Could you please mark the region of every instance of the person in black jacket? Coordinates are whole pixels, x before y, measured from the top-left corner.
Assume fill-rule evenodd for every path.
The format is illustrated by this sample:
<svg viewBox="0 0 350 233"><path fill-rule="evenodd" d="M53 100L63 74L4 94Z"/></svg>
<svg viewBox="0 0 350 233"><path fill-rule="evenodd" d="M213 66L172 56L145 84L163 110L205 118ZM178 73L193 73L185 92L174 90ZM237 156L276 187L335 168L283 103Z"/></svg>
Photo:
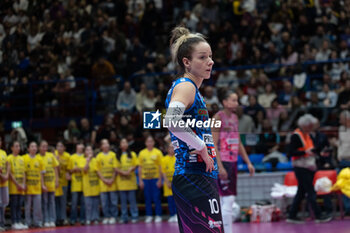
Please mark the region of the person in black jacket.
<svg viewBox="0 0 350 233"><path fill-rule="evenodd" d="M323 133L319 130L320 126L320 122L316 117L314 125L314 129L311 133L311 137L313 141L315 148L315 152L317 155L316 160L317 170L330 170L335 168L332 158L331 153L332 155L332 151L327 135ZM332 206L331 195L329 194L327 195L323 195L324 205L324 209L328 215L331 215L333 210Z"/></svg>

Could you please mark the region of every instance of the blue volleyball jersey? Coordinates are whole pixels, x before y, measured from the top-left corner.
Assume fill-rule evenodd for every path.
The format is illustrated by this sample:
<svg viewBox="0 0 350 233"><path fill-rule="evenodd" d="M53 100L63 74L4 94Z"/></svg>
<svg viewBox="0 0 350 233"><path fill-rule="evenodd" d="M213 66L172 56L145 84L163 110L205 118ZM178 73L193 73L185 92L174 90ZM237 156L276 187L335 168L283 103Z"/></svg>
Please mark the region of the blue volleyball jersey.
<svg viewBox="0 0 350 233"><path fill-rule="evenodd" d="M215 170L210 173L206 171L206 165L203 161L200 155L194 154L189 153L195 149L185 143L170 132L172 144L174 148L176 159L175 169L174 176L184 174L196 174L205 175L217 179L218 172L217 165L215 149L212 137L210 125L209 127L202 126L201 124L190 124L190 127L198 137L202 139L205 143L208 150L208 154L213 158L214 162ZM194 85L196 89L195 98L193 103L191 107L184 112L184 116L181 118L186 122L206 122L204 121L210 122L208 112L204 100L199 91L195 83L191 79L187 78L180 78L174 81L167 95L165 103L166 108L168 108L170 102L174 87L180 83L186 82L190 82Z"/></svg>

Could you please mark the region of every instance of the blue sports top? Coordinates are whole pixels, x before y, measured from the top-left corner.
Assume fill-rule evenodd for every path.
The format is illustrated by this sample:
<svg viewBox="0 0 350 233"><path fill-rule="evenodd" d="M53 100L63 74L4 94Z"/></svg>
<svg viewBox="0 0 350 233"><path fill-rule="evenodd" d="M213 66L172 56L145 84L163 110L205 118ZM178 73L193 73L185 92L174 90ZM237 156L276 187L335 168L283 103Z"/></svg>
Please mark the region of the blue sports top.
<svg viewBox="0 0 350 233"><path fill-rule="evenodd" d="M202 123L209 120L208 112L203 98L200 93L195 83L191 79L187 78L180 78L174 81L167 95L165 105L167 110L170 102L173 90L178 83L188 82L192 83L196 89L195 97L194 101L192 105L189 109L185 110L183 118L184 122L192 122L192 124L189 124L190 128L194 131L196 135L204 141L208 150L208 154L213 158L214 162L215 169L211 172L206 172L206 165L203 161L200 155L194 154L189 153L195 149L186 143L178 138L170 131L171 141L175 152L176 160L174 176L184 174L196 174L203 175L217 179L218 172L215 149L214 145L210 125L207 128L208 124L195 124L196 121Z"/></svg>

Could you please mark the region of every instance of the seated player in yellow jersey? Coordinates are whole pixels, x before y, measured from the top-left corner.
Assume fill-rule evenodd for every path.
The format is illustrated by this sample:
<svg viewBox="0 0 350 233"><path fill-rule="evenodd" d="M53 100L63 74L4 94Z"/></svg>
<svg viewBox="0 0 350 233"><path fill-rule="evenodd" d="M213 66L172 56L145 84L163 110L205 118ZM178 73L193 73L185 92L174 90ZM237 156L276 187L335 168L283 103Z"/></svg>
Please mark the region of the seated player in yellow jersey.
<svg viewBox="0 0 350 233"><path fill-rule="evenodd" d="M68 169L67 171L69 160L70 162L70 154L65 151L65 145L60 141L56 143L56 145L55 156L59 163L59 186L56 190L55 194L56 212L56 226L68 225L67 214L67 207L66 209L67 204L68 182L67 175ZM70 177L69 174L68 177Z"/></svg>
<svg viewBox="0 0 350 233"><path fill-rule="evenodd" d="M175 169L175 164L176 160L174 150L172 144L168 144L167 146L167 150L168 154L162 159L162 173L164 181L163 189L164 193L164 196L167 197L168 201L168 205L170 216L170 217L167 222L177 222L176 208L174 199L172 191L172 182L173 176Z"/></svg>
<svg viewBox="0 0 350 233"><path fill-rule="evenodd" d="M0 149L0 229L4 229L5 225L5 209L9 202L8 182L9 177L9 173L10 167L9 169L9 164L7 161L7 156L6 152ZM1 142L2 142L0 137L0 147L1 149Z"/></svg>
<svg viewBox="0 0 350 233"><path fill-rule="evenodd" d="M81 165L84 161L84 144L80 142L76 144L76 153L71 156L68 165L67 170L69 171L68 175L71 180L71 194L72 202L71 207L70 224L74 226L77 220L78 208L78 201L80 205L80 218L79 220L81 224L85 224L85 209L82 182L82 172Z"/></svg>
<svg viewBox="0 0 350 233"><path fill-rule="evenodd" d="M36 142L31 142L28 147L28 154L24 155L23 158L25 166L25 176L26 180L25 181L26 185L25 208L25 217L26 223L28 227L42 227L43 220L42 213L42 199L41 197L42 191L48 191L44 183L44 175L45 171L43 162L40 156L36 155L38 147Z"/></svg>
<svg viewBox="0 0 350 233"><path fill-rule="evenodd" d="M121 201L121 216L120 223L126 223L129 221L127 205L128 201L130 206L131 222L136 224L139 215L137 206L136 197L137 183L135 171L138 165L138 161L137 156L135 152L131 152L128 147L128 142L126 138L122 138L120 142L119 149L117 156L117 170L118 174L116 178Z"/></svg>
<svg viewBox="0 0 350 233"><path fill-rule="evenodd" d="M90 225L93 222L98 225L99 215L99 201L100 189L99 178L97 174L96 158L94 156L92 147L89 144L85 149L84 153L85 157L84 159L84 163L80 164L81 168L83 172L83 190L85 202L86 218L86 225Z"/></svg>
<svg viewBox="0 0 350 233"><path fill-rule="evenodd" d="M104 217L102 224L112 224L116 223L116 220L118 216L118 209L117 204L118 206L117 186L115 181L117 164L116 155L114 152L110 151L110 145L107 139L103 139L101 142L101 152L96 156L97 163L97 167L98 171L97 172L100 179L100 194L102 210Z"/></svg>
<svg viewBox="0 0 350 233"><path fill-rule="evenodd" d="M9 178L9 190L11 202L10 208L11 210L11 215L12 229L17 230L28 229L28 226L22 223L22 216L21 212L24 194L26 188L25 181L25 169L24 160L20 153L21 149L19 141L13 141L10 145L11 151L12 153L8 156L7 160L9 164L10 169Z"/></svg>
<svg viewBox="0 0 350 233"><path fill-rule="evenodd" d="M163 153L158 149L154 147L155 142L152 136L148 136L145 142L146 148L139 152L139 184L141 189L144 189L144 193L146 208L146 217L145 222L148 223L152 222L153 219L152 202L154 202L156 207L155 209L156 215L155 222L162 222L161 214L162 216L161 200L160 189L162 184L161 167L161 161L163 157Z"/></svg>
<svg viewBox="0 0 350 233"><path fill-rule="evenodd" d="M45 171L44 178L44 182L47 190L42 193L43 213L44 227L55 227L56 218L55 199L55 189L59 187L59 182L58 169L59 163L55 156L50 152L48 152L48 142L44 140L40 142L38 157L39 155L43 162Z"/></svg>

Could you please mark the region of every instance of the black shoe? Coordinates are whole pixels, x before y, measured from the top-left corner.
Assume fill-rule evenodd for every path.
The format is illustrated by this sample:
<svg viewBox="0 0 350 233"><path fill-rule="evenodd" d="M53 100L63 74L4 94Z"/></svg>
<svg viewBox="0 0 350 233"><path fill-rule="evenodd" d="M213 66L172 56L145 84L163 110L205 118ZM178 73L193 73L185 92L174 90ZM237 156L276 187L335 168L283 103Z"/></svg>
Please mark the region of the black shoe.
<svg viewBox="0 0 350 233"><path fill-rule="evenodd" d="M323 215L315 219L315 223L323 223L328 222L332 220L332 216L328 215Z"/></svg>
<svg viewBox="0 0 350 233"><path fill-rule="evenodd" d="M293 218L290 217L286 219L287 224L288 223L301 224L305 223L303 220L297 217L293 217Z"/></svg>

